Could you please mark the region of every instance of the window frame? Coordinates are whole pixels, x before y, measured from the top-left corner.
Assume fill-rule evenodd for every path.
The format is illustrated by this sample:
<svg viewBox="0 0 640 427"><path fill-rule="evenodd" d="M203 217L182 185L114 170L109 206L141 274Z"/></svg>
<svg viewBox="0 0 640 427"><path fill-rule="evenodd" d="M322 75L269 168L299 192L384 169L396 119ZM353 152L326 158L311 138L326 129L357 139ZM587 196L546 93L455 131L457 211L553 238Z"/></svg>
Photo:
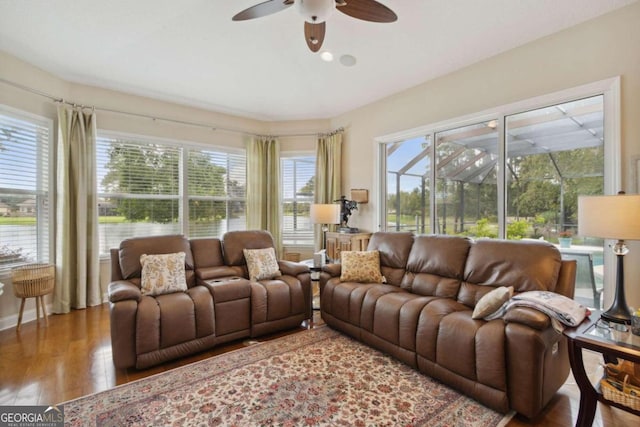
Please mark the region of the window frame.
<svg viewBox="0 0 640 427"><path fill-rule="evenodd" d="M391 143L418 137L431 136L431 140L435 142L435 134L454 128L467 126L486 121L496 120L497 124L499 151L498 168L498 201L499 237L503 238L506 234L506 148L505 133L506 117L517 113L572 101L576 99L599 95L604 95L604 129L605 141L611 141L605 145L604 194L614 194L618 191L621 181L620 164L621 160L620 129L620 77L615 77L505 105L480 112L374 138L377 145L376 195L379 208L376 214L380 230L385 217L386 209L386 181L387 167L385 155L385 145ZM430 193L431 200L430 215L433 220L435 216L435 177L436 168L431 168ZM435 161L435 144L432 144L431 159ZM435 223L432 219L430 232L434 232Z"/></svg>
<svg viewBox="0 0 640 427"><path fill-rule="evenodd" d="M179 155L179 168L178 195L156 196L152 196L149 198L170 198L177 199L179 208L178 219L179 232L188 238L190 237L189 214L189 202L191 197L188 191L188 164L190 151L213 151L223 153L243 156L245 160L245 192L246 190L246 150L241 148L229 147L200 143L192 141L164 138L154 136L108 130L106 129L98 129L97 133L98 139L104 138L123 139L142 143L155 144L159 144L178 149ZM109 197L109 193L100 192L100 184L98 181L98 199ZM192 196L198 198L219 200L220 196ZM227 198L223 200L226 203L237 200L239 198ZM109 255L101 251L100 256L103 258ZM246 203L246 192L244 197L241 201ZM212 235L211 237L222 237Z"/></svg>
<svg viewBox="0 0 640 427"><path fill-rule="evenodd" d="M42 185L46 176L46 191L36 189L36 193L43 191L43 197L36 196L37 203L44 198L48 206L47 215L40 209L36 210L36 262L54 263L55 253L55 221L55 207L54 203L55 181L55 167L54 148L57 142L57 136L54 132L54 121L49 118L14 108L4 104L0 104L0 114L16 119L32 123L46 128L48 135L46 149L39 149L36 158L36 166L37 186ZM0 277L9 277L11 268L21 264L0 267ZM43 171L43 164L45 155L47 159L47 170Z"/></svg>
<svg viewBox="0 0 640 427"><path fill-rule="evenodd" d="M296 158L313 158L313 168L314 172L312 176L316 177L316 173L315 169L317 164L317 156L315 152L311 150L307 150L303 151L289 151L280 153L280 163L282 179L281 180L281 188L282 202L283 206L290 199L285 197L284 184L284 168L283 161ZM285 243L285 235L284 222L282 225L282 230L283 246L293 248L314 248L314 228L312 224L310 234L310 240L308 244L289 244ZM314 186L314 193L310 196L309 203L314 204L315 188ZM296 201L295 194L294 195L293 201ZM297 235L294 232L293 235Z"/></svg>
<svg viewBox="0 0 640 427"><path fill-rule="evenodd" d="M604 104L604 137L606 142L604 146L604 194L616 194L621 188L621 111L620 76L610 78L500 106L486 110L374 138L377 145L376 158L375 194L379 208L375 215L380 230L386 215L386 185L387 167L385 155L385 144L397 142L412 138L430 135L434 142L436 133L485 121L497 120L499 152L497 177L498 181L498 217L499 225L498 238L506 238L506 184L507 180L506 173L507 160L505 130L507 116L593 96L602 95ZM436 168L432 167L430 173L431 182L430 193L431 202L430 211L431 233L435 232L435 180ZM615 268L605 268L604 283L615 283ZM605 251L604 258L606 265L613 265L615 259L612 251ZM432 144L431 160L435 161L435 144ZM606 244L612 242L607 239ZM630 182L629 187L634 187Z"/></svg>

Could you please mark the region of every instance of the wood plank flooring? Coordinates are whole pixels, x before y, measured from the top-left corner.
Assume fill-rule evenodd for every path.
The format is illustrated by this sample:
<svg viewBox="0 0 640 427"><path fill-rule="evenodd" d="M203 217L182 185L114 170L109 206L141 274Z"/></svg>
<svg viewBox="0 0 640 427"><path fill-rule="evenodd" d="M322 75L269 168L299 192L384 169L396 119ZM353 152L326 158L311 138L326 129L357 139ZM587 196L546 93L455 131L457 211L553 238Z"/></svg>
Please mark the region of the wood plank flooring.
<svg viewBox="0 0 640 427"><path fill-rule="evenodd" d="M223 345L203 353L143 371L116 369L111 361L111 353L108 304L82 310L76 310L69 314L49 316L49 327L35 321L23 324L19 333L12 329L0 331L0 405L50 405L73 399L181 366L242 347L243 343L239 342ZM571 426L575 424L579 402L579 392L571 375L540 416L531 421L517 416L507 425L511 427L528 426ZM593 425L603 427L638 425L640 418L615 408L600 404ZM595 381L602 373L597 355L585 351L585 362ZM300 328L292 331L258 339L265 340L304 330ZM315 312L315 326L322 323L319 313Z"/></svg>

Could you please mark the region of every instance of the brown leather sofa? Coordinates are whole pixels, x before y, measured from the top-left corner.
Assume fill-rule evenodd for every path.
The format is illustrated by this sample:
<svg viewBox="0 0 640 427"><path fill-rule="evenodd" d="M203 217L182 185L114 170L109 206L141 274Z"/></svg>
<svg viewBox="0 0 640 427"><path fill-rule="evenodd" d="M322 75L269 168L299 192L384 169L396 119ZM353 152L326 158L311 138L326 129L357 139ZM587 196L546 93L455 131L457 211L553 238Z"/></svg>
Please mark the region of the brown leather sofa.
<svg viewBox="0 0 640 427"><path fill-rule="evenodd" d="M340 265L326 265L320 279L322 317L328 325L390 355L464 393L491 408L504 413L512 410L532 418L541 411L569 375L568 351L565 338L552 327L550 319L540 312L527 308L511 309L504 318L490 321L472 319L473 308L481 297L498 286L514 286L516 292L545 289L573 298L576 267L574 261L563 261L558 250L552 245L543 242L490 240L474 240L458 237L379 232L373 234L367 249L380 251L381 272L386 279L386 284L340 282Z"/></svg>
<svg viewBox="0 0 640 427"><path fill-rule="evenodd" d="M278 261L282 276L272 280L250 281L242 250L274 247L272 235L265 231L239 231L226 233L221 240L216 238L188 239L179 235L135 238L124 240L118 249L111 249L111 282L108 288L110 307L111 333L113 361L116 367L144 369L160 363L211 348L218 344L246 337L254 337L296 327L312 316L310 278L308 266L287 261ZM185 251L185 274L188 290L156 296L141 295L141 272L140 255L145 254L165 254Z"/></svg>

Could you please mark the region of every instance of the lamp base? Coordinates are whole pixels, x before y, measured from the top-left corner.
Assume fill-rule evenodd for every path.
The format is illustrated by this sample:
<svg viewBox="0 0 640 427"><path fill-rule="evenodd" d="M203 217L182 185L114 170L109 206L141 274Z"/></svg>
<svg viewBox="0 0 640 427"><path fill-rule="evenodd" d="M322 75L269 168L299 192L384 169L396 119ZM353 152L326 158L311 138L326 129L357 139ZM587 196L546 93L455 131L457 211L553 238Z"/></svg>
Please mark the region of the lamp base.
<svg viewBox="0 0 640 427"><path fill-rule="evenodd" d="M623 262L624 256L628 251L622 240L621 240L614 246L614 252L616 253L617 263L617 273L614 300L610 308L601 314L601 318L609 322L629 324L631 323L631 314L627 306L624 288L624 271Z"/></svg>
<svg viewBox="0 0 640 427"><path fill-rule="evenodd" d="M615 307L613 306L605 312L601 313L601 318L609 322L619 323L626 324L631 324L631 314L629 310L622 307Z"/></svg>

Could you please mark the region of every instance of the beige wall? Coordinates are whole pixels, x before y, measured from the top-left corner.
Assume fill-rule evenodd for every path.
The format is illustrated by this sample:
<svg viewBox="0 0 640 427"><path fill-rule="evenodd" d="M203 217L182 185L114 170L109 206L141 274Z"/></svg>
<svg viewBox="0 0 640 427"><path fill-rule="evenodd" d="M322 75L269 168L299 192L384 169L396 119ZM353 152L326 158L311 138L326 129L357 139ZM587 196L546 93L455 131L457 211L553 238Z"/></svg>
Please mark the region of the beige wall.
<svg viewBox="0 0 640 427"><path fill-rule="evenodd" d="M75 103L109 109L210 125L218 130L176 123L102 111L98 110L98 129L110 130L192 142L206 145L243 148L250 134L266 134L281 135L282 151L315 151L316 133L330 131L330 120L315 120L280 122L266 122L224 114L105 89L70 83L0 51L0 77L9 81L40 92ZM0 82L0 103L16 109L49 118L55 122L56 110L54 102L43 96ZM14 297L9 277L4 276L0 278L5 285L4 294L0 296L0 330L16 325L20 301ZM104 259L101 263L101 283L104 293L110 276L110 263ZM35 319L35 299L29 299L26 306L25 320Z"/></svg>
<svg viewBox="0 0 640 427"><path fill-rule="evenodd" d="M204 123L245 132L300 136L282 138L283 151L314 150L315 138L306 135L345 126L343 193L347 195L350 188L375 189L376 157L374 138L385 135L458 117L529 98L616 76L622 77L622 185L635 192L630 158L640 156L640 28L640 4L636 4L481 62L459 71L423 84L330 120L316 120L297 122L263 122L97 88L68 83L4 53L0 53L0 77L78 103ZM192 141L207 144L242 147L246 136L241 132L213 131L176 124L102 112L98 117L98 128ZM0 83L0 103L47 117L55 118L55 107L45 98ZM633 280L640 275L640 245L633 243L626 264L627 295L630 305L640 306L640 289ZM360 207L350 220L350 224L371 231L377 230L375 194L371 194L369 203ZM19 305L8 288L0 298L0 330L4 319L15 317Z"/></svg>
<svg viewBox="0 0 640 427"><path fill-rule="evenodd" d="M394 95L333 119L332 128L343 126L348 129L344 153L343 191L353 188L375 188L376 154L374 138L467 115L530 98L621 75L621 97L622 187L629 192L636 192L630 160L640 155L640 24L640 4L636 4L504 53L461 70ZM629 303L635 307L640 306L640 287L635 285L640 274L640 245L632 243L625 265L627 297ZM378 230L376 201L374 197L368 205L352 216L352 223L363 229L373 231Z"/></svg>

